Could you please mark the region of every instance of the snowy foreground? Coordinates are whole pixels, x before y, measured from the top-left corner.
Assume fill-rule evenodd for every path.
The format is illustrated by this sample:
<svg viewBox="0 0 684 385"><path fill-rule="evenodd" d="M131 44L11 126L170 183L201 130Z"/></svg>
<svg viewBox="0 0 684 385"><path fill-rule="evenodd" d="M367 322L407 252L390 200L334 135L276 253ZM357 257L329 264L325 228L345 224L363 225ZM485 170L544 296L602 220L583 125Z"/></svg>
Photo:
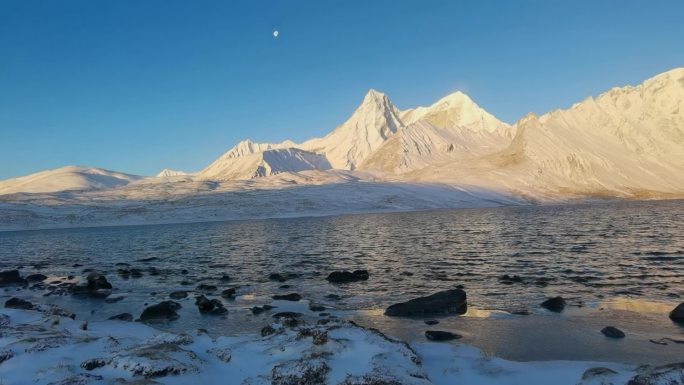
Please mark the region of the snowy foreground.
<svg viewBox="0 0 684 385"><path fill-rule="evenodd" d="M204 331L189 331L185 334L170 334L142 324L122 321L84 322L56 315L54 309L42 307L40 311L0 309L0 381L3 385L24 384L230 384L364 384L368 385L489 384L684 384L684 364L659 367L635 367L622 364L560 361L540 362L513 362L486 356L477 349L459 344L426 342L410 345L349 322L330 319L312 325L290 319L265 327L261 334L213 338Z"/></svg>

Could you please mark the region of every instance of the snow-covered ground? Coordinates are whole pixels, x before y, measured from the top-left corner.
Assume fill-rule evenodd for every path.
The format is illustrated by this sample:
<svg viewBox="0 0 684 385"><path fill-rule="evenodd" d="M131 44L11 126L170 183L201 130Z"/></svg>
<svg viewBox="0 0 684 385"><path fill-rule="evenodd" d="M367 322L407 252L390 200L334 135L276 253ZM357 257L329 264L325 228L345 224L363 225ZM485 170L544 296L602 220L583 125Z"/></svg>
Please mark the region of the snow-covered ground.
<svg viewBox="0 0 684 385"><path fill-rule="evenodd" d="M312 323L288 321L275 322L264 329L260 335L224 336L211 336L199 330L178 334L167 333L143 324L121 321L104 321L87 323L56 315L49 308L42 311L2 309L0 313L0 382L4 385L47 384L244 384L307 385L322 384L362 385L540 384L622 384L632 380L636 384L683 384L684 364L677 364L658 367L629 365L613 363L553 361L541 362L514 362L487 356L475 348L457 343L426 342L410 344L388 337L377 331L336 319L324 318L324 322Z"/></svg>
<svg viewBox="0 0 684 385"><path fill-rule="evenodd" d="M523 201L498 192L474 188L459 188L444 184L373 181L372 177L360 179L350 172L307 171L302 173L284 173L273 177L250 180L218 182L194 179L190 177L156 178L146 179L120 188L73 193L69 192L42 194L20 194L0 196L0 230L139 224L191 222L242 219L329 215L351 213L421 210L442 208L487 207L525 203Z"/></svg>

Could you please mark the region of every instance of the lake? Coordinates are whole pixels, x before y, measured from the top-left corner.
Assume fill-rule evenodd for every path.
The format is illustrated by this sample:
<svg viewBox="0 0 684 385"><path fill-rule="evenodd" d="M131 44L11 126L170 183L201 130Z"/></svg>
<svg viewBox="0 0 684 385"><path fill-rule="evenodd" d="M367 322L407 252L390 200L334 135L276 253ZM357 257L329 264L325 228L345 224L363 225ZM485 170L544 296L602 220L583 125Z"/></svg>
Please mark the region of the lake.
<svg viewBox="0 0 684 385"><path fill-rule="evenodd" d="M655 344L663 338L684 340L684 328L671 322L666 314L684 298L684 201L652 202L619 202L554 206L526 206L304 218L8 232L0 232L0 271L20 267L22 275L41 273L48 276L46 283L27 290L4 289L3 300L16 295L61 305L76 312L79 319L102 319L126 311L138 316L146 305L166 300L171 291L187 290L191 296L178 301L183 305L180 319L161 327L177 331L200 327L214 334L237 334L256 331L271 319L268 313L252 315L251 306L271 304L278 308L305 311L309 302L325 306L332 314L379 328L383 332L410 340L423 338L424 321L388 318L381 314L389 304L459 286L467 292L470 311L464 316L441 319L441 327L459 332L469 342L492 354L516 360L572 359L635 362L662 362L684 356L684 343ZM125 297L114 303L59 294L53 281L76 282L93 269L104 273L115 289L111 297ZM193 303L197 285L215 285L217 289L204 294L215 299L224 288L237 287L237 299L223 301L229 312L225 317L201 316ZM335 286L324 279L333 270L367 269L371 277L366 281ZM538 305L547 298L561 295L569 305L562 314L550 313ZM620 327L629 337L619 342L608 340L597 331L609 324ZM272 294L300 293L303 302L272 301ZM289 278L283 282L268 279L273 272ZM139 268L143 277L135 278L124 272Z"/></svg>

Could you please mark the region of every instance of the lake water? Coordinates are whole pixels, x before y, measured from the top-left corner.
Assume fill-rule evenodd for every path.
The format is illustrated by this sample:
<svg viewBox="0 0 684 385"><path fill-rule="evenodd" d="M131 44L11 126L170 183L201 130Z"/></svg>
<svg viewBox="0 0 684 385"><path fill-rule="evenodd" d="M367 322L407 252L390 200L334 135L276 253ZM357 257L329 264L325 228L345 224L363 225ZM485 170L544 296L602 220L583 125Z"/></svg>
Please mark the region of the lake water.
<svg viewBox="0 0 684 385"><path fill-rule="evenodd" d="M185 224L30 231L0 233L0 269L21 268L22 274L41 273L49 276L48 281L84 278L87 268L103 272L116 289L111 297L124 296L123 300L113 304L58 295L43 296L49 291L5 289L1 297L17 296L55 303L75 311L80 319L102 319L126 311L138 316L145 305L165 300L173 290L192 290L201 283L218 286L214 298L227 287L239 286L236 300L223 300L230 313L225 317L201 316L194 305L194 294L180 302L183 306L180 319L162 327L177 330L202 327L215 334L232 334L256 331L270 320L270 314L252 315L249 307L272 303L280 309L306 310L306 300L324 305L340 317L351 318L401 338L419 339L426 327L421 320L392 319L381 315L384 308L393 303L463 284L471 311L464 317L449 317L433 328L454 330L465 336L462 341L480 346L485 352L519 360L548 359L583 359L634 362L664 362L684 358L684 344L659 345L648 340L666 338L684 340L684 328L671 322L666 314L684 299L684 201L659 202L626 202L563 206L535 206L431 211L423 212ZM365 269L371 273L369 281L340 285L330 284L324 279L331 271ZM570 305L562 314L552 314L538 306L545 298L562 295ZM622 328L629 336L621 342L609 341L596 331L609 324ZM271 300L273 294L300 293L305 301L298 303ZM144 270L141 278L126 278L116 272L124 267ZM275 282L268 279L270 273L293 274L286 282ZM518 275L523 282L503 282L500 277ZM159 275L149 275L150 266L159 270ZM531 316L510 314L527 310ZM339 295L340 299L329 299L329 294ZM227 273L229 281L219 279Z"/></svg>

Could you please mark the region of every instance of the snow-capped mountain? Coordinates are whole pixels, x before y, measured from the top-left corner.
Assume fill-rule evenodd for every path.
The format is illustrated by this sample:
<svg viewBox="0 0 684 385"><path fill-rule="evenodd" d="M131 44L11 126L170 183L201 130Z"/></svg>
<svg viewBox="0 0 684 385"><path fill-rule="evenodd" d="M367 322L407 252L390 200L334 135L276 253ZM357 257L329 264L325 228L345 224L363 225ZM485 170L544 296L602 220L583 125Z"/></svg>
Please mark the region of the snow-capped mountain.
<svg viewBox="0 0 684 385"><path fill-rule="evenodd" d="M296 147L296 144L290 140L286 140L280 143L257 143L247 139L239 142L232 148L222 155L219 159L228 161L232 159L261 152L268 150L292 147Z"/></svg>
<svg viewBox="0 0 684 385"><path fill-rule="evenodd" d="M75 190L88 190L109 188L126 185L129 183L143 178L143 177L111 171L99 168L76 166L66 166L60 168L47 170L24 176L0 181L0 194L9 194L21 192L32 193L42 193Z"/></svg>
<svg viewBox="0 0 684 385"><path fill-rule="evenodd" d="M464 129L475 132L483 132L494 133L505 137L512 138L514 134L511 126L501 121L475 103L469 96L459 91L457 91L439 100L430 106L426 107L419 107L402 111L400 116L403 123L407 125L420 121L426 122L435 127L446 129L455 129L462 130Z"/></svg>
<svg viewBox="0 0 684 385"><path fill-rule="evenodd" d="M434 163L441 163L451 160L468 158L489 154L501 150L510 144L515 128L499 120L476 104L466 95L460 92L456 92L441 99L429 107L420 107L403 111L400 114L404 127L399 130L384 144L364 160L358 169L400 173L420 169Z"/></svg>
<svg viewBox="0 0 684 385"><path fill-rule="evenodd" d="M465 162L434 164L406 176L418 180L438 180L503 189L518 194L546 199L583 196L614 196L643 198L658 197L684 197L684 68L679 68L653 77L638 85L611 89L595 98L590 97L566 109L555 110L540 116L530 114L515 124L516 135L510 145L502 151Z"/></svg>
<svg viewBox="0 0 684 385"><path fill-rule="evenodd" d="M166 168L159 172L156 176L157 177L169 177L184 176L189 174L183 171L174 170Z"/></svg>
<svg viewBox="0 0 684 385"><path fill-rule="evenodd" d="M284 172L297 172L307 170L327 170L332 168L325 156L296 148L276 148L232 158L222 157L201 171L196 176L202 179L229 180L249 179L274 175Z"/></svg>
<svg viewBox="0 0 684 385"><path fill-rule="evenodd" d="M539 117L531 116L517 123L520 133L512 145L510 153L516 153L525 167L535 176L532 184L557 186L560 190L608 195L649 196L655 192L680 194L684 192L684 67L658 75L638 85L612 89L595 98L590 97L568 109L552 111Z"/></svg>
<svg viewBox="0 0 684 385"><path fill-rule="evenodd" d="M499 120L461 92L451 94L426 107L400 110L381 92L370 90L350 118L323 137L311 139L298 144L288 140L278 143L256 143L249 140L241 141L204 169L185 178L192 182L252 179L290 172L295 173L317 171L308 179L315 179L330 169L346 170L360 179L368 178L412 182L434 182L473 186L514 195L544 199L583 196L666 197L684 197L684 81L684 67L659 74L639 85L611 89L595 98L590 97L566 109L555 110L540 116L531 114L510 125ZM105 188L124 185L140 177L93 168L69 167L0 182L0 195L22 191L39 192ZM171 170L164 170L160 176L183 175ZM165 183L180 182L180 178L166 178Z"/></svg>
<svg viewBox="0 0 684 385"><path fill-rule="evenodd" d="M307 150L325 155L334 168L339 169L354 170L372 153L379 148L395 133L403 127L400 117L400 111L394 106L386 95L371 88L364 98L361 104L354 112L349 119L322 138L315 138L302 143L300 147Z"/></svg>

